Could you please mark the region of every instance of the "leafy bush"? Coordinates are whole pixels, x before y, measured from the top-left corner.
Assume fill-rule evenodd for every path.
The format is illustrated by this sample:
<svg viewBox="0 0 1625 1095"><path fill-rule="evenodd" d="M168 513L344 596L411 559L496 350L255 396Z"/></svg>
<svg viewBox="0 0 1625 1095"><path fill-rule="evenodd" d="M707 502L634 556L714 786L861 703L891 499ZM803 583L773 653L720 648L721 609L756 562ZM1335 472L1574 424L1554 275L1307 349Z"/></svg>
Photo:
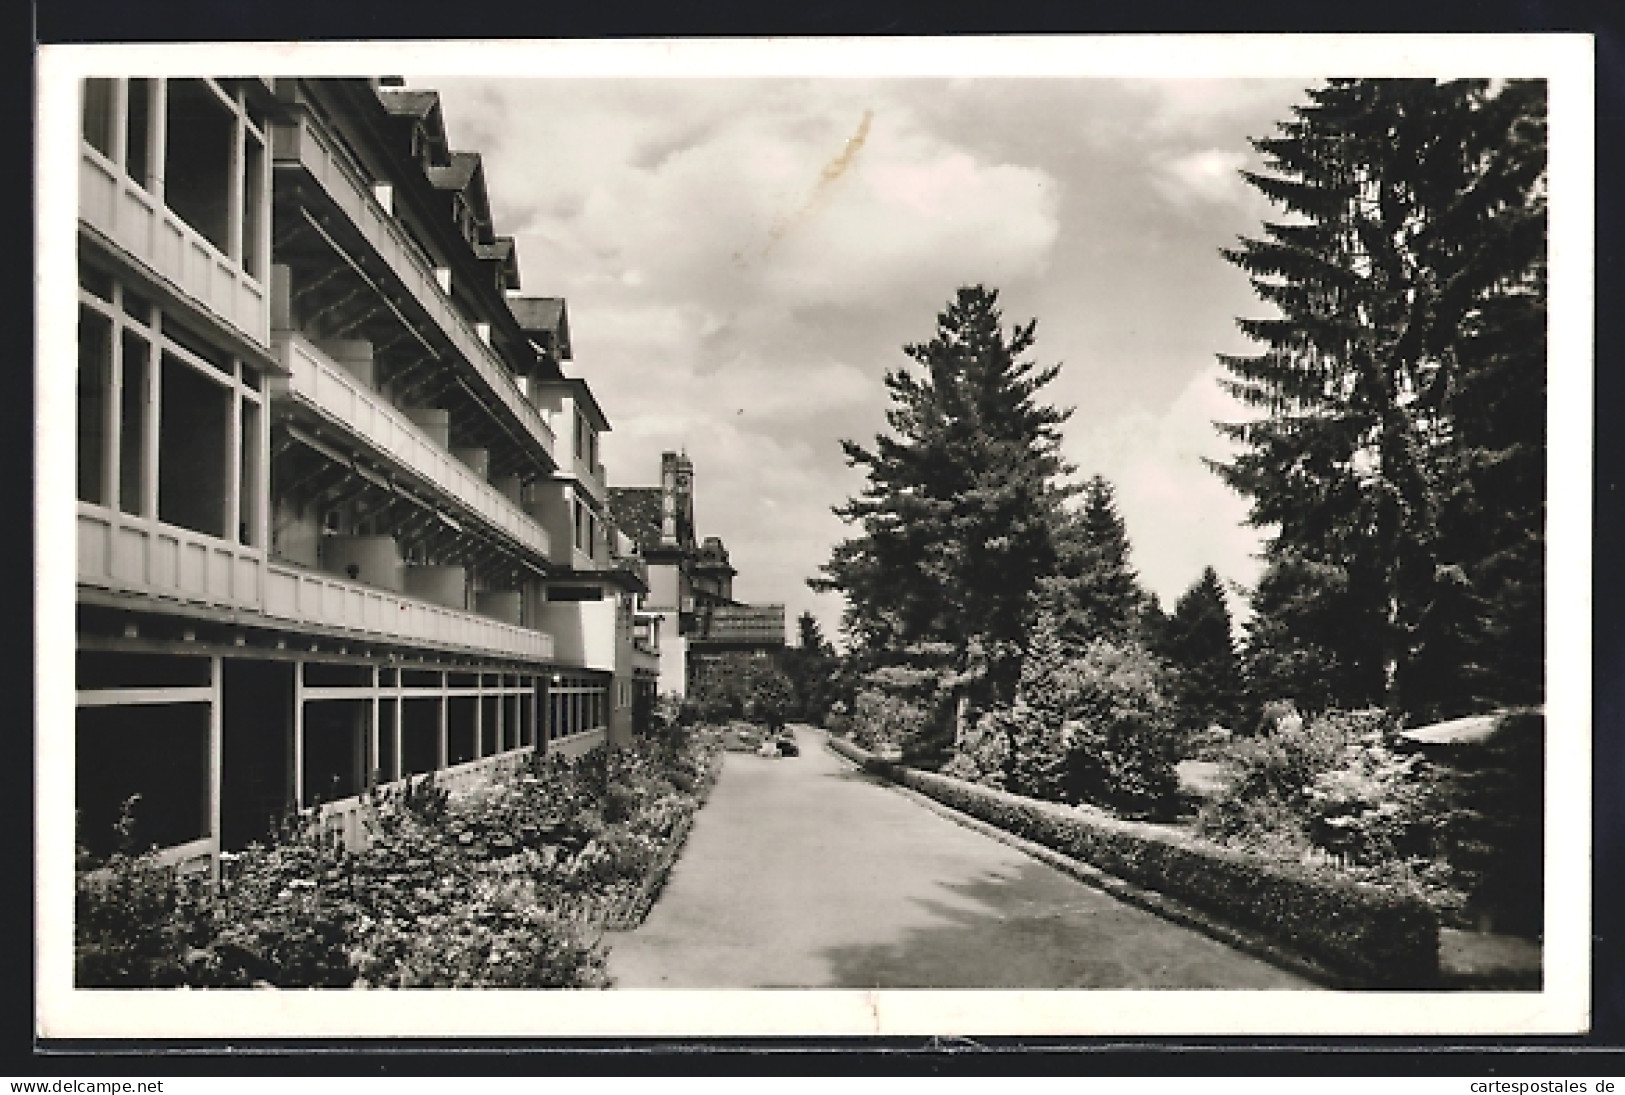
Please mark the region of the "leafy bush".
<svg viewBox="0 0 1625 1095"><path fill-rule="evenodd" d="M1230 842L1268 842L1306 848L1312 843L1308 829L1311 814L1310 789L1324 775L1339 767L1349 756L1350 747L1379 740L1394 729L1394 719L1379 708L1355 712L1327 712L1306 725L1289 723L1277 733L1233 740L1223 757L1239 771L1227 793L1205 804L1198 816L1198 827L1206 836ZM1325 809L1334 810L1338 792L1330 784L1323 790Z"/></svg>
<svg viewBox="0 0 1625 1095"><path fill-rule="evenodd" d="M1357 882L1294 864L1276 862L1193 839L1153 824L1120 820L1100 812L1038 801L941 775L885 763L848 744L832 739L831 747L880 775L892 778L955 809L1145 887L1170 895L1236 924L1254 928L1322 962L1356 984L1393 988L1429 987L1437 981L1439 920L1435 909L1415 895Z"/></svg>
<svg viewBox="0 0 1625 1095"><path fill-rule="evenodd" d="M794 712L797 706L797 699L793 683L788 675L774 667L753 675L745 700L744 714L753 721L765 725L769 730L776 731L782 729L786 721Z"/></svg>
<svg viewBox="0 0 1625 1095"><path fill-rule="evenodd" d="M930 733L931 713L923 704L876 689L866 689L856 696L852 725L856 739L868 749L889 745L908 751L911 744Z"/></svg>
<svg viewBox="0 0 1625 1095"><path fill-rule="evenodd" d="M181 886L149 857L120 856L79 876L75 977L80 985L306 986L463 987L595 987L606 981L598 926L636 904L652 872L670 864L669 848L715 778L716 737L675 727L657 739L636 739L630 749L593 751L578 759L536 755L517 772L467 793L451 796L427 779L372 794L363 805L369 836L365 848L349 852L321 830L311 809L292 819L277 839L223 858L223 881L217 893Z"/></svg>
<svg viewBox="0 0 1625 1095"><path fill-rule="evenodd" d="M171 987L186 983L189 978L188 962L192 938L190 909L197 899L192 885L177 879L173 870L159 864L151 854L134 856L120 852L95 868L78 874L75 898L75 979L80 987L114 988L131 987Z"/></svg>
<svg viewBox="0 0 1625 1095"><path fill-rule="evenodd" d="M1422 758L1414 754L1401 756L1385 744L1383 726L1373 726L1344 747L1334 766L1318 774L1306 789L1309 838L1319 847L1358 865L1370 865L1399 859L1431 856L1433 832L1430 789L1418 770Z"/></svg>
<svg viewBox="0 0 1625 1095"><path fill-rule="evenodd" d="M1180 755L1180 736L1175 727L1176 709L1166 694L1162 668L1150 654L1135 644L1096 640L1069 669L1070 698L1066 730L1068 794L1073 799L1097 802L1134 815L1171 817L1178 803L1178 780L1175 765Z"/></svg>

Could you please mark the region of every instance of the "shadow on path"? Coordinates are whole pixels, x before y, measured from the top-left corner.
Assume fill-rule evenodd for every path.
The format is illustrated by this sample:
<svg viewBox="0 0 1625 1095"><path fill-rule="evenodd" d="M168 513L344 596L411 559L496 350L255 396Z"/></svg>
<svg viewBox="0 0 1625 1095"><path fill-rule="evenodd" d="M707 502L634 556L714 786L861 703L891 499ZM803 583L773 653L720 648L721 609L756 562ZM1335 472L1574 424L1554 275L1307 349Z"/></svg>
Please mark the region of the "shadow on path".
<svg viewBox="0 0 1625 1095"><path fill-rule="evenodd" d="M1195 934L1070 880L1043 864L1030 861L1012 870L989 871L962 882L941 884L962 901L913 899L932 923L906 930L900 942L829 947L822 953L830 968L830 985L848 988L950 988L1287 989L1314 987L1292 975L1262 964L1238 963L1233 950L1205 936Z"/></svg>

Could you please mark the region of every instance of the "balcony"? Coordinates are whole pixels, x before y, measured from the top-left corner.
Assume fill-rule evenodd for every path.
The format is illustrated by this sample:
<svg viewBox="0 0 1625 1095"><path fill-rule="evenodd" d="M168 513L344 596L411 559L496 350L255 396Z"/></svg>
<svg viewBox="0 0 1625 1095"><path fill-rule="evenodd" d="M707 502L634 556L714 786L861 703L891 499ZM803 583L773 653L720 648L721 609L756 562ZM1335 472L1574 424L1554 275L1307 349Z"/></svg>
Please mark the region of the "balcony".
<svg viewBox="0 0 1625 1095"><path fill-rule="evenodd" d="M269 310L265 288L234 260L228 257L88 144L80 142L79 213L81 223L182 298L190 301L255 345L269 346Z"/></svg>
<svg viewBox="0 0 1625 1095"><path fill-rule="evenodd" d="M551 539L547 530L512 501L428 436L424 431L378 394L300 335L278 331L274 352L288 371L287 379L273 381L273 395L285 394L322 417L332 428L360 439L391 464L407 470L502 535L525 548L542 561L550 557Z"/></svg>
<svg viewBox="0 0 1625 1095"><path fill-rule="evenodd" d="M77 517L77 571L80 584L156 597L231 611L258 611L262 603L265 559L263 551L147 518L138 517L87 503L79 503Z"/></svg>
<svg viewBox="0 0 1625 1095"><path fill-rule="evenodd" d="M269 617L321 626L380 642L408 642L426 647L502 654L534 661L552 660L554 643L551 635L321 573L269 562L266 566L264 614Z"/></svg>
<svg viewBox="0 0 1625 1095"><path fill-rule="evenodd" d="M370 183L362 180L343 158L336 153L308 118L301 117L291 124L273 126L273 159L278 170L300 169L364 239L375 257L407 291L478 376L483 386L528 433L552 464L555 442L553 430L520 391L506 365L447 297L433 269L424 262L397 222L379 202Z"/></svg>
<svg viewBox="0 0 1625 1095"><path fill-rule="evenodd" d="M262 551L145 518L135 517L79 502L77 518L77 573L79 585L230 612L242 623L254 623L256 617L350 634L365 640L545 661L553 660L553 636L328 575L268 561Z"/></svg>

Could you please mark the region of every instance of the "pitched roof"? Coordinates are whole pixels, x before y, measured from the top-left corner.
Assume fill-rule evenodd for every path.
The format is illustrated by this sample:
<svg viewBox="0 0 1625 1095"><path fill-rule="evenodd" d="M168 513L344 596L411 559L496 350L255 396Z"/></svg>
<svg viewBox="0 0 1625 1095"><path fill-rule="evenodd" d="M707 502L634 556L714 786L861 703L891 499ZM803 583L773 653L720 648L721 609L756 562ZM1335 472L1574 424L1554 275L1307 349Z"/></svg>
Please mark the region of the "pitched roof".
<svg viewBox="0 0 1625 1095"><path fill-rule="evenodd" d="M699 632L691 637L691 641L701 643L720 643L777 646L785 645L785 606L781 604L761 604L757 605L717 605L701 616Z"/></svg>
<svg viewBox="0 0 1625 1095"><path fill-rule="evenodd" d="M434 90L424 90L381 87L376 90L378 97L388 113L399 116L407 116L421 118L427 117L439 104L439 93Z"/></svg>
<svg viewBox="0 0 1625 1095"><path fill-rule="evenodd" d="M463 191L468 187L475 174L481 168L482 158L480 153L460 151L452 151L450 155L450 163L444 166L432 165L427 168L427 174L431 182L436 188Z"/></svg>
<svg viewBox="0 0 1625 1095"><path fill-rule="evenodd" d="M563 360L572 360L566 302L564 298L541 297L509 297L508 304L521 330L528 336L540 336L537 340Z"/></svg>
<svg viewBox="0 0 1625 1095"><path fill-rule="evenodd" d="M611 487L608 492L609 507L613 521L643 552L660 546L662 504L662 489L658 487Z"/></svg>

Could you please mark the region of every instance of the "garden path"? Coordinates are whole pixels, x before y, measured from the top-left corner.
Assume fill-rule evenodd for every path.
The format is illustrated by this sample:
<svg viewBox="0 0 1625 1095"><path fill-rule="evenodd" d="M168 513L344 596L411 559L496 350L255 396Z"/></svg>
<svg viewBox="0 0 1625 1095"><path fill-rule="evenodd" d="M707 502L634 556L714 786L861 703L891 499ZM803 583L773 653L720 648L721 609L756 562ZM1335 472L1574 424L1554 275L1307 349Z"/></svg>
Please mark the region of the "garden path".
<svg viewBox="0 0 1625 1095"><path fill-rule="evenodd" d="M609 935L609 970L619 988L1314 988L1313 984L1198 933L1112 898L1010 847L924 808L827 751L821 731L800 727L801 756L779 760L732 752L658 903L638 930Z"/></svg>

